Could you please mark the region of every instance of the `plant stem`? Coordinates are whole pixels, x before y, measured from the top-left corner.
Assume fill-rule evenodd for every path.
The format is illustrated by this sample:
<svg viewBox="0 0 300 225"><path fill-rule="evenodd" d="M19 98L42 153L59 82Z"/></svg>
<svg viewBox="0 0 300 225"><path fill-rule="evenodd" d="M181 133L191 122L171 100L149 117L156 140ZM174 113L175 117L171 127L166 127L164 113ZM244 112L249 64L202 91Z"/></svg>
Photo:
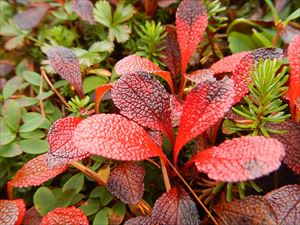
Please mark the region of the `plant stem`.
<svg viewBox="0 0 300 225"><path fill-rule="evenodd" d="M88 176L93 179L101 186L105 186L106 184L106 182L96 173L87 167L82 164L81 164L77 162L73 162L68 164L71 165L79 170Z"/></svg>
<svg viewBox="0 0 300 225"><path fill-rule="evenodd" d="M40 103L39 101L40 105L40 110L43 117L47 116L46 115L44 110L44 106L42 98L43 90L43 77L44 77L42 74L40 81L39 96L40 94Z"/></svg>
<svg viewBox="0 0 300 225"><path fill-rule="evenodd" d="M181 99L182 98L184 90L186 83L186 79L184 75L185 74L181 74L180 86L179 89L178 95Z"/></svg>
<svg viewBox="0 0 300 225"><path fill-rule="evenodd" d="M202 202L197 195L189 185L178 171L172 164L168 159L166 159L171 168L173 169L176 174L179 178L184 184L188 189L197 201L205 211L215 225L219 225L218 223L206 207Z"/></svg>
<svg viewBox="0 0 300 225"><path fill-rule="evenodd" d="M171 186L170 181L168 175L166 166L163 160L161 159L160 158L162 173L164 182L167 193L168 192L171 190Z"/></svg>
<svg viewBox="0 0 300 225"><path fill-rule="evenodd" d="M42 75L45 79L48 84L55 93L66 107L69 108L70 108L69 104L67 102L64 98L57 90L53 85L49 79L46 73L43 68L44 67L39 68L41 69L41 73Z"/></svg>

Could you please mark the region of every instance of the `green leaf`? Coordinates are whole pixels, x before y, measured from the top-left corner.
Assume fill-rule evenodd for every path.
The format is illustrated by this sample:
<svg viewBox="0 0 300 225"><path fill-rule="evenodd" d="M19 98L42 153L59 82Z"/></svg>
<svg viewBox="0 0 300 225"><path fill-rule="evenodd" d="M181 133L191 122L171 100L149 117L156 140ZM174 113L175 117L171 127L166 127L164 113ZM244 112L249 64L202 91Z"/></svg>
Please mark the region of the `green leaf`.
<svg viewBox="0 0 300 225"><path fill-rule="evenodd" d="M112 23L112 12L111 7L108 1L101 1L103 0L99 1L95 4L95 7L93 11L95 21L96 21L107 27L111 27Z"/></svg>
<svg viewBox="0 0 300 225"><path fill-rule="evenodd" d="M25 140L22 140L17 143L21 146L21 147L23 151L29 154L39 154L47 152L49 148L49 145L47 141L46 140L34 139L29 139Z"/></svg>
<svg viewBox="0 0 300 225"><path fill-rule="evenodd" d="M129 35L131 32L131 30L128 25L124 24L122 25L118 25L110 28L109 31L108 39L111 41L114 41L112 40L116 39L118 43L122 43L128 40L129 39Z"/></svg>
<svg viewBox="0 0 300 225"><path fill-rule="evenodd" d="M241 32L232 31L228 36L229 46L230 50L234 53L253 50L259 47L263 47L261 46L256 44L252 37L252 35L240 33Z"/></svg>
<svg viewBox="0 0 300 225"><path fill-rule="evenodd" d="M68 189L64 191L60 193L60 194L56 199L55 208L60 207L66 207L70 206L72 201L74 198L76 194L76 190L74 189Z"/></svg>
<svg viewBox="0 0 300 225"><path fill-rule="evenodd" d="M105 84L107 80L105 78L98 76L89 76L85 78L83 82L83 89L85 94L95 90L95 89L103 84Z"/></svg>
<svg viewBox="0 0 300 225"><path fill-rule="evenodd" d="M52 211L55 207L55 198L51 190L46 187L40 187L35 193L33 197L34 206L41 216L45 216L48 212Z"/></svg>
<svg viewBox="0 0 300 225"><path fill-rule="evenodd" d="M28 132L19 132L19 136L24 139L40 139L45 137L46 136L45 131L38 129Z"/></svg>
<svg viewBox="0 0 300 225"><path fill-rule="evenodd" d="M14 100L22 107L25 107L32 106L39 103L39 100L36 98L29 97L25 96L21 96L23 97L20 97Z"/></svg>
<svg viewBox="0 0 300 225"><path fill-rule="evenodd" d="M24 79L31 84L36 86L38 87L40 86L41 76L41 75L35 72L31 71L24 71L22 75L23 75ZM47 84L44 80L43 83L43 88L48 88Z"/></svg>
<svg viewBox="0 0 300 225"><path fill-rule="evenodd" d="M109 52L109 53L113 51L114 49L114 44L111 42L105 40L100 42L98 41L94 43L90 46L89 51L94 52Z"/></svg>
<svg viewBox="0 0 300 225"><path fill-rule="evenodd" d="M102 206L106 206L107 204L111 202L111 201L114 197L114 195L113 195L104 187L100 187L99 191L100 193L100 198Z"/></svg>
<svg viewBox="0 0 300 225"><path fill-rule="evenodd" d="M272 47L272 42L267 38L262 34L264 33L261 33L254 29L252 29L254 36L262 43L264 47Z"/></svg>
<svg viewBox="0 0 300 225"><path fill-rule="evenodd" d="M0 145L5 145L11 142L16 138L16 134L11 132L11 131L6 125L3 119L4 118L0 118Z"/></svg>
<svg viewBox="0 0 300 225"><path fill-rule="evenodd" d="M126 5L126 6L122 3L118 4L117 3L117 7L113 17L113 24L116 25L120 24L130 19L134 14L134 9L132 5L130 4Z"/></svg>
<svg viewBox="0 0 300 225"><path fill-rule="evenodd" d="M34 130L38 128L45 122L46 118L44 118L41 114L32 112L24 114L22 118L24 122L25 123L21 126L19 131L22 132L29 132Z"/></svg>
<svg viewBox="0 0 300 225"><path fill-rule="evenodd" d="M11 131L16 132L20 126L21 114L21 110L19 106L16 101L12 100L7 100L9 101L6 101L3 107L2 112L4 122Z"/></svg>
<svg viewBox="0 0 300 225"><path fill-rule="evenodd" d="M23 80L22 78L18 76L15 76L9 80L5 85L3 88L3 95L4 99L7 99L18 90L20 90L23 82Z"/></svg>
<svg viewBox="0 0 300 225"><path fill-rule="evenodd" d="M291 21L296 19L300 17L300 9L298 9L296 10L292 13L284 20L284 24L286 25Z"/></svg>
<svg viewBox="0 0 300 225"><path fill-rule="evenodd" d="M86 203L80 206L79 208L82 209L86 216L89 216L97 212L100 208L99 200L97 199L93 199L89 198Z"/></svg>
<svg viewBox="0 0 300 225"><path fill-rule="evenodd" d="M22 33L22 31L18 28L13 20L11 20L6 23L2 25L2 20L1 22L0 31L0 35L7 36L16 36Z"/></svg>
<svg viewBox="0 0 300 225"><path fill-rule="evenodd" d="M4 47L5 49L10 51L11 50L21 47L23 44L24 39L25 37L23 35L19 35L19 36L14 37L10 39L10 40L5 43Z"/></svg>
<svg viewBox="0 0 300 225"><path fill-rule="evenodd" d="M13 142L6 145L2 145L1 143L0 150L0 156L3 157L14 157L19 155L23 153L22 149L21 148L17 143Z"/></svg>
<svg viewBox="0 0 300 225"><path fill-rule="evenodd" d="M64 192L69 189L74 189L76 193L80 192L82 190L84 183L84 175L81 173L79 173L73 176L63 185L63 190L62 188L63 192Z"/></svg>
<svg viewBox="0 0 300 225"><path fill-rule="evenodd" d="M108 218L106 212L104 210L100 210L96 215L93 221L93 225L108 225Z"/></svg>
<svg viewBox="0 0 300 225"><path fill-rule="evenodd" d="M271 11L275 24L277 24L279 20L279 16L277 10L276 10L274 5L273 4L271 0L265 0L265 1L269 7Z"/></svg>

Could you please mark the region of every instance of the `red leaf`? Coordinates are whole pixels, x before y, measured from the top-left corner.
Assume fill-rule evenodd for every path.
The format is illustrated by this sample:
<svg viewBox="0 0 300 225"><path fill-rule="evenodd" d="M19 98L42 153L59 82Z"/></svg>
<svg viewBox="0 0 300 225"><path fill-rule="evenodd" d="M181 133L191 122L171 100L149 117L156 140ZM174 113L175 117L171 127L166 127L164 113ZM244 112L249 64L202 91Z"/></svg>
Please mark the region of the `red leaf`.
<svg viewBox="0 0 300 225"><path fill-rule="evenodd" d="M161 132L159 131L149 129L148 131L147 129L147 133L148 135L156 145L160 148L162 148L163 142L163 136Z"/></svg>
<svg viewBox="0 0 300 225"><path fill-rule="evenodd" d="M133 74L137 72L144 72L152 74L155 74L163 78L168 84L170 88L172 93L174 93L174 87L172 79L169 72L161 70L158 66L149 60L145 58L141 57L137 55L131 55L124 58L116 63L115 68L116 73L120 75Z"/></svg>
<svg viewBox="0 0 300 225"><path fill-rule="evenodd" d="M42 216L39 214L35 208L36 207L32 207L28 210L27 210L24 218L23 225L40 225L40 224L42 220Z"/></svg>
<svg viewBox="0 0 300 225"><path fill-rule="evenodd" d="M233 54L222 59L213 64L210 68L213 72L215 74L229 72L233 72L239 63L241 59L245 56L251 52L245 51L243 52L241 52Z"/></svg>
<svg viewBox="0 0 300 225"><path fill-rule="evenodd" d="M241 59L233 72L232 77L230 78L232 78L234 82L235 98L234 103L236 103L240 101L248 92L247 81L250 82L250 78L249 74L251 70L255 63L259 62L259 60L272 59L277 58L281 58L283 57L283 53L282 49L270 48L261 48L256 50L255 50L245 56Z"/></svg>
<svg viewBox="0 0 300 225"><path fill-rule="evenodd" d="M50 212L43 218L41 224L39 225L64 225L68 224L73 225L89 225L89 222L87 218L81 209L74 207L69 207L65 208L57 208Z"/></svg>
<svg viewBox="0 0 300 225"><path fill-rule="evenodd" d="M70 49L60 46L58 47L53 47L48 51L47 55L51 65L56 72L63 78L65 79L73 85L78 94L82 97L84 96L83 93L82 81L79 61L76 55Z"/></svg>
<svg viewBox="0 0 300 225"><path fill-rule="evenodd" d="M143 195L144 191L144 183L145 169L141 166L133 162L125 162L120 164L112 170L108 178L107 183L107 188L110 192L116 196L122 201L127 204L135 204L140 201Z"/></svg>
<svg viewBox="0 0 300 225"><path fill-rule="evenodd" d="M160 224L156 222L152 221L151 217L148 217L140 216L138 217L132 218L126 221L124 225L162 225L164 224Z"/></svg>
<svg viewBox="0 0 300 225"><path fill-rule="evenodd" d="M214 207L214 210L219 217L218 221L220 225L274 225L278 225L276 216L272 208L268 202L261 196L249 196L244 199L228 203L220 204Z"/></svg>
<svg viewBox="0 0 300 225"><path fill-rule="evenodd" d="M172 128L170 115L171 113L169 108L170 104L169 94L165 90L163 85L149 74L142 72L135 72L137 73L127 74L121 77L114 85L112 89L112 96L114 103L120 110L121 114L143 126L145 126L155 130L161 130L171 141L173 137L173 132Z"/></svg>
<svg viewBox="0 0 300 225"><path fill-rule="evenodd" d="M181 57L182 73L185 73L189 60L191 56L197 47L198 44L201 40L208 23L208 18L207 13L205 7L201 1L195 0L183 0L180 4L177 10L176 17L176 25L178 40L181 52Z"/></svg>
<svg viewBox="0 0 300 225"><path fill-rule="evenodd" d="M178 75L180 73L181 67L181 57L179 44L177 38L177 36L176 27L172 25L165 25L165 30L167 34L163 43L164 49L163 48L162 54L166 56L167 57L162 58L162 62L164 63L174 76Z"/></svg>
<svg viewBox="0 0 300 225"><path fill-rule="evenodd" d="M173 187L170 191L165 193L157 199L154 205L152 213L152 219L157 222L166 224L179 225L199 225L199 218L196 205L192 199L184 189L180 187Z"/></svg>
<svg viewBox="0 0 300 225"><path fill-rule="evenodd" d="M295 172L299 174L300 174L300 125L290 120L286 120L285 122L279 123L275 123L269 124L270 128L275 129L282 130L286 130L287 132L288 133L280 134L271 134L271 137L277 139L284 145L285 149L286 155L283 161L287 166Z"/></svg>
<svg viewBox="0 0 300 225"><path fill-rule="evenodd" d="M77 13L80 17L82 19L89 22L91 25L95 23L93 16L93 3L89 0L73 0L72 3L72 7L73 11Z"/></svg>
<svg viewBox="0 0 300 225"><path fill-rule="evenodd" d="M23 217L24 217L26 208L25 207L25 202L21 199L18 199L14 200L0 200L0 224L3 225L19 225L22 223Z"/></svg>
<svg viewBox="0 0 300 225"><path fill-rule="evenodd" d="M271 205L274 210L276 215L278 219L278 224L283 225L285 225L298 224L300 220L300 197L299 199L300 193L300 185L288 185L278 189L277 189L271 192L264 196L264 197Z"/></svg>
<svg viewBox="0 0 300 225"><path fill-rule="evenodd" d="M178 134L176 139L175 146L173 154L173 160L176 166L177 162L178 155L182 147L190 140L194 138L216 123L220 119L224 116L225 112L229 110L232 105L233 100L234 96L233 83L231 79L227 78L219 81L208 80L204 82L197 85L189 94L186 98L185 103L180 121L179 126Z"/></svg>
<svg viewBox="0 0 300 225"><path fill-rule="evenodd" d="M67 118L60 119L55 122L50 129L47 136L48 142L50 147L49 151L53 156L65 159L63 163L65 164L74 161L80 160L89 156L89 152L80 150L73 145L71 141L72 136L74 131L77 126L82 120L80 117L65 117Z"/></svg>
<svg viewBox="0 0 300 225"><path fill-rule="evenodd" d="M96 113L99 113L100 104L102 99L105 94L106 93L111 89L113 85L111 84L106 84L102 85L96 88L95 92L96 94L95 103L95 107Z"/></svg>
<svg viewBox="0 0 300 225"><path fill-rule="evenodd" d="M204 82L208 80L212 80L210 81L217 80L213 77L214 73L213 70L209 69L200 69L195 71L189 75L190 74L185 74L185 77L189 80L196 83L197 84Z"/></svg>
<svg viewBox="0 0 300 225"><path fill-rule="evenodd" d="M82 121L75 129L72 142L80 149L89 149L90 153L117 160L122 160L126 161L135 160L141 160L156 156L164 157L162 150L158 148L148 135L144 129L134 122L127 119L119 115L113 114L101 114L92 116Z"/></svg>
<svg viewBox="0 0 300 225"><path fill-rule="evenodd" d="M173 127L177 127L179 124L180 119L182 114L182 112L184 105L184 101L175 95L170 95L170 103L171 115L172 125Z"/></svg>
<svg viewBox="0 0 300 225"><path fill-rule="evenodd" d="M33 28L39 25L39 24L49 8L49 5L45 4L37 4L36 7L28 9L22 12L15 15L14 18L14 19L16 23L20 28L24 30L28 30Z"/></svg>
<svg viewBox="0 0 300 225"><path fill-rule="evenodd" d="M53 169L49 169L47 163L46 158L48 153L45 153L33 159L28 162L20 169L19 169L14 177L10 182L9 180L9 185L11 185L17 187L23 187L36 186L41 184L55 177L66 170L68 168L67 165L60 166Z"/></svg>
<svg viewBox="0 0 300 225"><path fill-rule="evenodd" d="M297 110L295 107L296 102L297 103L298 101L300 105L300 53L299 55L300 49L300 34L296 36L295 36L291 42L288 48L288 56L290 63L290 78L289 85L290 105L290 110L293 116L293 119L299 122L300 117L300 115L298 119L296 115Z"/></svg>
<svg viewBox="0 0 300 225"><path fill-rule="evenodd" d="M187 164L186 168L194 162L199 172L207 173L210 178L215 180L229 182L233 182L244 181L254 179L270 173L271 172L278 169L285 154L283 145L278 140L271 138L267 138L260 136L252 137L254 136L244 136L239 138L235 138L231 140L227 140L217 147L213 147L200 152L191 159Z"/></svg>

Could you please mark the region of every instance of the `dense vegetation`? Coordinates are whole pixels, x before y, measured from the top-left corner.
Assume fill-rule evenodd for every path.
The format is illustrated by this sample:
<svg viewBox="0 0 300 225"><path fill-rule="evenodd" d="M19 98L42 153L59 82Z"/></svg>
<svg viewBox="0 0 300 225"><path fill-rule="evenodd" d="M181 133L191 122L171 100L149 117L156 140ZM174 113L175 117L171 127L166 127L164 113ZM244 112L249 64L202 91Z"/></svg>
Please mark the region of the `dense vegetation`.
<svg viewBox="0 0 300 225"><path fill-rule="evenodd" d="M60 224L133 225L264 224L298 224L300 207L300 125L300 2L293 0L274 1L184 0L105 1L87 0L8 0L0 2L0 57L0 224L50 225Z"/></svg>

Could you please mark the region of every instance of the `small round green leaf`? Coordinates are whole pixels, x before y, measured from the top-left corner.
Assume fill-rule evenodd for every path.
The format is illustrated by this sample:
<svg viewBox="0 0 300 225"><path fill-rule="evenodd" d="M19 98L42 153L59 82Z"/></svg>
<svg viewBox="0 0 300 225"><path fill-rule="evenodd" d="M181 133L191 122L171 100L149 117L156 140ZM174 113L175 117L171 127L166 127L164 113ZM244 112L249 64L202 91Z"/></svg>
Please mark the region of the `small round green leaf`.
<svg viewBox="0 0 300 225"><path fill-rule="evenodd" d="M3 157L14 157L18 155L22 154L22 150L20 146L17 143L13 142L11 143L10 143L6 145L1 145L0 148L0 156Z"/></svg>
<svg viewBox="0 0 300 225"><path fill-rule="evenodd" d="M19 106L16 101L12 100L9 100L5 102L5 103L2 110L3 119L8 128L12 131L16 132L18 129L20 125L21 114L21 110Z"/></svg>
<svg viewBox="0 0 300 225"><path fill-rule="evenodd" d="M48 142L44 140L34 139L26 139L28 140L23 140L19 142L19 144L24 152L28 153L29 154L39 154L47 152L49 148L49 146Z"/></svg>
<svg viewBox="0 0 300 225"><path fill-rule="evenodd" d="M100 210L96 215L93 221L93 225L108 225L108 220L106 212L104 210Z"/></svg>
<svg viewBox="0 0 300 225"><path fill-rule="evenodd" d="M74 189L76 193L80 192L82 190L84 183L84 175L81 173L79 173L73 176L64 184L63 188L63 192L64 192L70 189Z"/></svg>
<svg viewBox="0 0 300 225"><path fill-rule="evenodd" d="M41 216L45 216L48 212L52 211L55 207L55 198L51 190L46 187L40 187L35 193L33 198L34 206Z"/></svg>

